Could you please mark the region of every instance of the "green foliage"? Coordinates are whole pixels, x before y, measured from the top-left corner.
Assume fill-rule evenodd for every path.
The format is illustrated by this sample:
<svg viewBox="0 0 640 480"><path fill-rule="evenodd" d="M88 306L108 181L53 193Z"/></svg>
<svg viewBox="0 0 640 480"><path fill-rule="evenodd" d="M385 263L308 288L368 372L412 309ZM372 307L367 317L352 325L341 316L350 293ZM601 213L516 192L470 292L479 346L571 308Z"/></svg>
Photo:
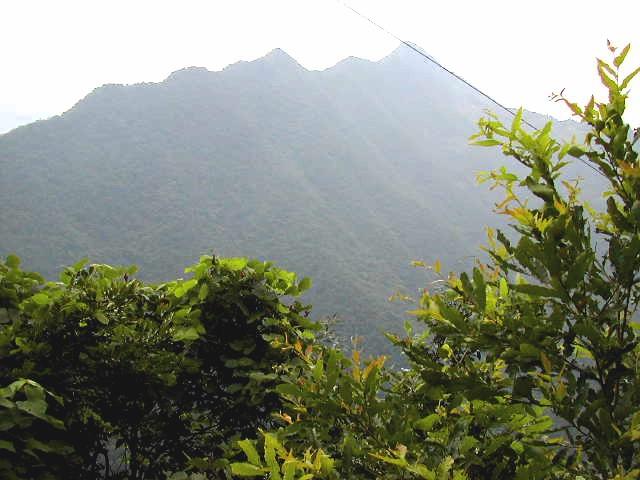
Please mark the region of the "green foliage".
<svg viewBox="0 0 640 480"><path fill-rule="evenodd" d="M12 256L0 264L3 308L7 319L0 327L0 382L11 383L11 396L19 385L28 399L12 403L9 395L2 405L14 416L23 411L63 429L54 440L73 448L64 456L47 459L45 472L60 478L160 478L165 471L177 471L196 464L218 471L228 463L219 459L228 450L232 439L269 425L271 413L281 406L280 400L270 387L277 382L280 365L293 359L291 353L279 347L289 339L312 340L315 325L305 318L309 309L298 302L281 302L282 294L293 298L309 281L298 282L295 275L263 262L244 259L222 259L206 256L188 270L192 278L153 286L131 278L136 269L79 263L62 271L59 282L41 283L40 277L20 271L17 259ZM30 478L41 465L23 461L30 450L24 448L7 468L25 472L23 477ZM55 393L57 421L45 415L44 391L38 383ZM3 445L10 449L13 439L2 436ZM16 416L17 425L30 427ZM39 383L24 380L17 383L18 378L31 378Z"/></svg>
<svg viewBox="0 0 640 480"><path fill-rule="evenodd" d="M231 464L231 473L237 477L263 477L267 475L272 480L309 480L315 478L336 479L332 459L321 450L313 452L309 449L304 452L303 456L299 459L286 449L273 433L264 433L262 441L265 455L261 458L252 440L242 440L237 443L247 458L248 462L235 462Z"/></svg>
<svg viewBox="0 0 640 480"><path fill-rule="evenodd" d="M330 455L341 478L507 479L631 479L640 476L639 451L640 432L640 352L637 309L640 298L640 168L635 144L640 135L622 121L629 81L636 71L623 78L618 74L628 47L613 59L613 67L599 60L597 69L610 94L607 102L590 101L584 109L559 96L589 127L584 144L561 144L551 137L552 123L530 134L522 127L522 111L518 112L509 128L493 115L479 121L480 133L471 138L480 146L500 146L503 153L519 162L518 172L500 168L479 177L506 192L496 211L510 218L515 234L488 229L487 264L480 263L469 273L440 275L440 264L429 267L421 261L414 265L430 269L437 277L412 313L421 326L417 334L409 323L406 336L388 335L409 359L409 370L385 371L382 357L361 364L358 352L351 359L336 350L318 345L304 350L294 347L303 362L292 368L277 389L286 401L278 432L294 449L321 448ZM600 211L580 198L579 182L567 180L565 172L570 156L590 164L608 181L606 211Z"/></svg>
<svg viewBox="0 0 640 480"><path fill-rule="evenodd" d="M638 445L634 433L637 424L640 382L637 312L640 289L640 218L636 214L640 185L634 169L638 164L637 139L623 119L629 77L618 78L624 55L614 58L615 68L598 60L598 71L610 94L607 102L590 101L584 109L559 96L590 128L583 145L558 143L550 137L551 123L530 135L521 126L522 110L515 117L509 129L494 117L480 120L480 145L496 144L525 169L525 175L499 170L484 175L507 194L497 211L509 216L519 237L513 241L505 233L489 231L487 251L492 262L477 266L471 275L450 276L443 292L423 295L417 315L429 332L408 341L402 347L431 390L439 390L440 406L448 410L469 404L468 420L476 422L483 417L477 407L502 410L490 416L497 425L481 425L491 433L501 431L506 471L518 478L547 478L563 474L603 478L635 478L639 472ZM609 181L607 212L598 212L580 199L578 184L562 177L568 154L592 165ZM493 447L487 444L485 462Z"/></svg>
<svg viewBox="0 0 640 480"><path fill-rule="evenodd" d="M44 279L37 273L25 272L20 269L20 259L14 255L9 255L5 262L0 262L0 310L2 313L0 319L3 324L10 320L12 315L16 313L19 304L26 298L33 295L41 284L44 283Z"/></svg>
<svg viewBox="0 0 640 480"><path fill-rule="evenodd" d="M493 262L471 280L451 279L451 290L439 298L454 304L456 312L464 312L464 321L457 323L442 308L439 313L446 322L431 322L434 333L452 340L465 351L482 351L483 361L493 366L499 361L512 386L503 390L513 404L542 406L554 416L559 443L553 462L566 461L568 467L582 470L590 475L632 477L638 473L637 444L633 439L640 396L637 308L640 297L640 225L637 213L640 184L637 173L638 153L633 147L638 137L623 120L629 80L635 73L620 79L619 71L629 47L613 59L614 67L598 59L598 72L609 93L608 102L596 102L593 96L584 109L558 95L590 128L583 145L569 144L562 146L550 138L550 125L532 135L523 132L517 115L510 130L490 119L480 122L481 136L499 141L505 154L514 158L528 170L523 178L502 178L494 172L487 175L508 194L499 209L511 217L520 236L516 244L498 231L497 240L490 236L488 250ZM596 211L580 199L577 183L569 183L560 176L568 154L595 167L609 183L605 213ZM481 308L477 296L466 287L473 286L491 301L491 308ZM533 206L518 196L516 189L526 189L540 201ZM427 298L422 301L429 309L438 307ZM427 311L424 318L436 318Z"/></svg>
<svg viewBox="0 0 640 480"><path fill-rule="evenodd" d="M36 382L24 379L19 379L0 389L0 452L0 476L8 480L17 480L22 478L45 479L49 470L47 464L54 459L58 460L72 452L72 448L59 440L56 430L64 430L64 423L47 413L49 405L47 401L62 405L62 399L46 390Z"/></svg>
<svg viewBox="0 0 640 480"><path fill-rule="evenodd" d="M435 342L429 357L415 358L411 370L397 371L386 369L384 356L361 363L358 349L349 359L338 350L317 345L305 350L294 348L303 360L277 389L285 400L286 411L276 416L282 424L278 433L292 449L320 448L335 460L334 466L340 478L402 478L406 474L425 479L509 478L515 475L516 467L521 478L548 478L552 472L563 468L552 464L545 451L556 445L556 441L545 436L553 424L540 407L525 408L510 404L503 398L493 398L489 387L478 388L478 384L498 373L482 371L479 367L474 373L483 376L475 385L460 383L460 378L448 378L447 368L434 368L439 359L449 358L453 351L447 344ZM468 392L467 387L477 390Z"/></svg>

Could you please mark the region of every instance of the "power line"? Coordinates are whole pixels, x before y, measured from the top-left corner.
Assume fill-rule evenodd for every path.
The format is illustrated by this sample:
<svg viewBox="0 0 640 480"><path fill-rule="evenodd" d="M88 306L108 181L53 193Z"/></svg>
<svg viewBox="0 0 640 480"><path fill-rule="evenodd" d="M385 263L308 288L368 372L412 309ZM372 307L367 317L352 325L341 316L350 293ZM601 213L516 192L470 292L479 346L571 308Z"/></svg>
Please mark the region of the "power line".
<svg viewBox="0 0 640 480"><path fill-rule="evenodd" d="M476 87L454 72L444 66L432 57L416 47L411 43L404 40L363 14L353 8L349 5L342 1L338 0L343 6L370 23L380 30L401 43L440 68L460 81L487 99L512 115L514 115L513 111L505 106L494 98L488 94ZM524 123L535 130L539 130L533 125L524 119L523 122Z"/></svg>
<svg viewBox="0 0 640 480"><path fill-rule="evenodd" d="M380 30L389 36L393 38L413 51L460 81L473 90L513 116L517 115L513 110L508 108L490 95L486 93L443 65L439 62L411 43L404 40L370 18L355 9L342 0L337 0L341 5L363 19L367 21ZM603 177L608 178L602 172L580 157L579 159L582 163ZM534 130L540 130L526 119L522 119L522 122Z"/></svg>

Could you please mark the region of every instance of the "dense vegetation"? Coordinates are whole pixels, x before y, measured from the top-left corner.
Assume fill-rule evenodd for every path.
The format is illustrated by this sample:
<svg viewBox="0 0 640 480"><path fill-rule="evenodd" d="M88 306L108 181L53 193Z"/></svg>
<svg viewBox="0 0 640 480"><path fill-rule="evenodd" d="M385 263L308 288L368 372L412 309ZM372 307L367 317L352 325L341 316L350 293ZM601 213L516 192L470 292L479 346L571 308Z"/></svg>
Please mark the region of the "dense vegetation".
<svg viewBox="0 0 640 480"><path fill-rule="evenodd" d="M166 471L183 468L190 457L218 458L234 446L228 443L236 436L250 434L271 424L270 414L283 406L273 388L278 384L278 365L295 363L295 354L280 347L287 342L307 342L314 338L306 307L297 302L282 304L279 295L294 296L311 285L308 279L297 282L295 275L258 261L204 257L190 269L193 278L152 286L130 278L133 271L102 265L84 266L84 261L63 271L59 282L46 283L36 274L21 271L17 257L11 256L0 267L0 301L5 313L0 337L0 380L3 386L2 423L5 434L0 447L13 454L0 461L2 478L47 478L45 473L61 478L158 478Z"/></svg>
<svg viewBox="0 0 640 480"><path fill-rule="evenodd" d="M561 144L551 137L552 123L530 134L523 128L521 110L508 128L492 115L481 120L474 144L500 148L520 169L497 168L480 176L506 195L496 208L512 221L512 233L488 229L487 260L466 273L441 275L441 264L414 263L434 276L402 334L387 337L407 358L409 369L387 369L384 356L363 359L357 346L348 356L319 325L308 319L309 308L294 299L312 283L262 261L204 256L186 272L190 277L158 285L132 279L135 270L81 262L62 271L58 282L45 282L40 275L23 271L15 255L0 263L0 452L0 474L7 478L169 478L173 480L248 477L279 479L427 479L431 480L530 479L634 479L640 477L640 349L637 312L640 296L640 157L635 145L640 137L623 119L629 84L640 68L625 76L620 73L629 46L620 51L611 46L612 64L598 61L598 72L610 96L604 103L592 98L584 108L558 95L589 128L584 143ZM588 163L607 181L606 206L602 211L581 199L579 183L566 178L565 168L570 157Z"/></svg>
<svg viewBox="0 0 640 480"><path fill-rule="evenodd" d="M439 259L456 269L469 267L483 234L495 196L474 184L474 170L498 166L494 156L466 144L479 112L488 104L480 97L410 52L401 49L377 63L351 58L323 72L307 71L280 50L262 59L233 65L218 73L195 68L178 71L161 83L99 87L62 116L23 127L0 137L0 252L14 252L24 260L24 267L54 279L61 267L86 256L97 263L138 265L143 280L157 282L173 279L192 259L215 250L218 255L259 257L314 279L315 288L307 294L316 315L339 314L343 321L337 328L344 337L367 334L367 349L388 348L380 333L402 323L405 306L387 303L387 298L398 290L415 296L421 273L407 267L414 258Z"/></svg>

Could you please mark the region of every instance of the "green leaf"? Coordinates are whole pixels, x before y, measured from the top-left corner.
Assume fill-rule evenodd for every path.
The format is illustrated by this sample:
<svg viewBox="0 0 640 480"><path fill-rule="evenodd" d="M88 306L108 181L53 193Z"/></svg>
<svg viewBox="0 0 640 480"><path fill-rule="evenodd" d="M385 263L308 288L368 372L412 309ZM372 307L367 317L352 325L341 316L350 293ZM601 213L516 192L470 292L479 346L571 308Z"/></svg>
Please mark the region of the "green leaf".
<svg viewBox="0 0 640 480"><path fill-rule="evenodd" d="M220 259L220 265L223 267L228 269L232 271L239 271L245 268L248 263L248 259L243 257L234 257L232 258Z"/></svg>
<svg viewBox="0 0 640 480"><path fill-rule="evenodd" d="M265 461L268 467L270 467L270 471L272 478L279 478L279 466L276 457L276 452L282 452L283 448L274 435L267 432L264 436L264 443L265 441L264 450L264 455Z"/></svg>
<svg viewBox="0 0 640 480"><path fill-rule="evenodd" d="M450 456L446 456L439 465L437 469L438 478L444 479L449 477L448 473L454 465L454 459Z"/></svg>
<svg viewBox="0 0 640 480"><path fill-rule="evenodd" d="M313 369L313 377L316 382L320 381L323 375L324 371L324 365L323 360L321 357L314 366Z"/></svg>
<svg viewBox="0 0 640 480"><path fill-rule="evenodd" d="M269 470L262 468L256 466L249 463L241 463L237 462L231 464L231 470L233 475L244 477L251 477L264 476Z"/></svg>
<svg viewBox="0 0 640 480"><path fill-rule="evenodd" d="M471 297L473 296L473 287L470 280L468 275L466 272L462 272L460 276L460 279L462 284L463 290L466 296Z"/></svg>
<svg viewBox="0 0 640 480"><path fill-rule="evenodd" d="M0 439L0 449L2 449L10 451L14 453L16 453L16 451L13 442L6 440L4 440Z"/></svg>
<svg viewBox="0 0 640 480"><path fill-rule="evenodd" d="M486 306L486 286L482 272L478 268L474 268L473 273L474 286L473 295L480 311L484 311Z"/></svg>
<svg viewBox="0 0 640 480"><path fill-rule="evenodd" d="M607 212L610 215L611 219L615 226L622 230L633 230L633 227L624 214L620 211L616 202L612 196L607 199Z"/></svg>
<svg viewBox="0 0 640 480"><path fill-rule="evenodd" d="M507 298L508 296L509 291L507 282L505 278L501 276L499 283L499 293L501 298Z"/></svg>
<svg viewBox="0 0 640 480"><path fill-rule="evenodd" d="M579 158L583 156L587 152L586 148L580 145L569 145L567 151L567 153L571 156L575 158Z"/></svg>
<svg viewBox="0 0 640 480"><path fill-rule="evenodd" d="M436 473L428 469L425 465L421 464L417 464L413 465L409 465L405 468L410 472L425 480L436 480L436 478L443 478L441 479L449 478L448 475L436 476Z"/></svg>
<svg viewBox="0 0 640 480"><path fill-rule="evenodd" d="M523 107L519 108L514 117L512 121L511 129L512 133L515 133L521 129L521 126L523 114Z"/></svg>
<svg viewBox="0 0 640 480"><path fill-rule="evenodd" d="M514 440L510 445L510 446L515 452L519 454L523 454L524 452L524 446L521 441Z"/></svg>
<svg viewBox="0 0 640 480"><path fill-rule="evenodd" d="M37 293L31 297L31 301L32 300L37 304L43 306L43 305L47 305L51 302L51 298L47 295L44 293Z"/></svg>
<svg viewBox="0 0 640 480"><path fill-rule="evenodd" d="M298 289L300 293L304 292L312 287L312 282L311 278L307 277L305 277L299 282L298 287Z"/></svg>
<svg viewBox="0 0 640 480"><path fill-rule="evenodd" d="M286 384L281 384L276 386L276 390L279 394L283 395L287 395L295 397L299 397L302 396L302 392L298 387L294 385L289 383L284 383Z"/></svg>
<svg viewBox="0 0 640 480"><path fill-rule="evenodd" d="M465 436L461 442L459 448L460 452L463 454L475 447L480 443L475 437L469 436Z"/></svg>
<svg viewBox="0 0 640 480"><path fill-rule="evenodd" d="M256 466L261 466L261 461L258 453L253 444L251 440L246 439L237 442L239 447L242 449L250 463Z"/></svg>
<svg viewBox="0 0 640 480"><path fill-rule="evenodd" d="M172 337L173 341L192 341L197 340L200 336L197 331L195 327L184 327L176 330Z"/></svg>
<svg viewBox="0 0 640 480"><path fill-rule="evenodd" d="M332 390L336 383L338 376L339 372L337 364L338 360L337 358L337 354L332 348L329 352L329 356L326 369L327 373L327 379L326 386L327 390Z"/></svg>
<svg viewBox="0 0 640 480"><path fill-rule="evenodd" d="M501 436L495 437L489 444L484 451L485 456L486 455L491 455L503 445L508 442L509 438L508 436L502 435Z"/></svg>
<svg viewBox="0 0 640 480"><path fill-rule="evenodd" d="M180 283L176 288L173 293L177 298L181 298L183 296L197 284L197 279L190 279L190 280Z"/></svg>
<svg viewBox="0 0 640 480"><path fill-rule="evenodd" d="M510 288L516 291L522 293L537 297L559 297L562 295L560 293L553 289L531 284L513 284Z"/></svg>
<svg viewBox="0 0 640 480"><path fill-rule="evenodd" d="M18 268L20 264L20 258L14 254L10 254L7 258L5 263L9 268L14 269Z"/></svg>
<svg viewBox="0 0 640 480"><path fill-rule="evenodd" d="M293 460L289 460L284 463L283 467L283 471L284 475L283 480L294 480L296 471L296 461Z"/></svg>
<svg viewBox="0 0 640 480"><path fill-rule="evenodd" d="M107 317L103 312L98 310L94 314L95 317L101 324L106 325L109 323L109 319Z"/></svg>
<svg viewBox="0 0 640 480"><path fill-rule="evenodd" d="M621 85L621 89L622 89L626 88L633 79L639 72L640 74L640 67L639 67L634 70L622 81Z"/></svg>
<svg viewBox="0 0 640 480"><path fill-rule="evenodd" d="M371 454L375 457L381 460L386 463L387 463L401 467L406 467L408 463L406 459L402 458L395 458L383 455L375 454Z"/></svg>
<svg viewBox="0 0 640 480"><path fill-rule="evenodd" d="M546 202L550 202L553 201L555 191L547 185L541 184L533 184L528 186L532 193Z"/></svg>
<svg viewBox="0 0 640 480"><path fill-rule="evenodd" d="M617 91L617 86L613 79L605 72L610 69L606 63L599 59L598 60L598 68L597 68L602 84L606 87L611 91Z"/></svg>
<svg viewBox="0 0 640 480"><path fill-rule="evenodd" d="M167 480L189 480L189 476L186 472L182 471L178 472L176 472L172 474L171 475Z"/></svg>
<svg viewBox="0 0 640 480"><path fill-rule="evenodd" d="M580 254L573 263L568 271L565 284L567 289L574 289L584 277L587 271L592 264L593 260L593 255L591 250L586 250Z"/></svg>
<svg viewBox="0 0 640 480"><path fill-rule="evenodd" d="M340 387L339 393L343 401L348 405L352 404L353 398L353 388L351 382L340 383Z"/></svg>
<svg viewBox="0 0 640 480"><path fill-rule="evenodd" d="M209 287L207 283L203 283L200 288L198 294L198 298L200 301L204 301L207 297L209 293Z"/></svg>
<svg viewBox="0 0 640 480"><path fill-rule="evenodd" d="M37 450L48 453L56 450L56 445L51 443L46 443L41 441L34 438L29 438L25 443L26 450Z"/></svg>
<svg viewBox="0 0 640 480"><path fill-rule="evenodd" d="M627 44L623 49L620 54L615 57L613 62L616 67L620 67L624 61L630 49L631 45Z"/></svg>
<svg viewBox="0 0 640 480"><path fill-rule="evenodd" d="M16 402L17 408L23 411L39 418L44 418L47 408L47 404L45 400L41 399L28 399L30 400L20 401Z"/></svg>
<svg viewBox="0 0 640 480"><path fill-rule="evenodd" d="M292 285L288 287L284 293L285 295L292 296L297 296L301 293L296 285Z"/></svg>
<svg viewBox="0 0 640 480"><path fill-rule="evenodd" d="M519 347L520 352L525 356L534 358L538 358L540 354L540 353L539 349L532 345L527 343L522 343Z"/></svg>
<svg viewBox="0 0 640 480"><path fill-rule="evenodd" d="M72 266L73 270L78 271L82 270L88 262L88 258L84 257L86 258L83 258L77 262Z"/></svg>
<svg viewBox="0 0 640 480"><path fill-rule="evenodd" d="M20 379L13 382L7 386L0 388L0 398L12 398L15 393L19 390L26 384L32 383L38 385L29 380L24 379Z"/></svg>
<svg viewBox="0 0 640 480"><path fill-rule="evenodd" d="M440 415L435 413L427 416L414 422L413 427L416 429L428 432L432 430L434 425L440 420Z"/></svg>
<svg viewBox="0 0 640 480"><path fill-rule="evenodd" d="M472 142L471 145L489 147L495 146L502 145L502 142L499 141L494 139L485 139L487 140L483 140Z"/></svg>

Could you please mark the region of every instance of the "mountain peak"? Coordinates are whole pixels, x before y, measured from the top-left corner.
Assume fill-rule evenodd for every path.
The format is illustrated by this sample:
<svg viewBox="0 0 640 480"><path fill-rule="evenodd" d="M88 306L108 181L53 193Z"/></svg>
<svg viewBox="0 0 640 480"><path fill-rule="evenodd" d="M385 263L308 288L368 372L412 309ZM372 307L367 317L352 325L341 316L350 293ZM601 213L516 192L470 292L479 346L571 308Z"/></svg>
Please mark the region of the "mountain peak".
<svg viewBox="0 0 640 480"><path fill-rule="evenodd" d="M424 48L412 42L401 42L396 48L385 57L382 61L411 58L417 54L416 50L425 55L431 57Z"/></svg>
<svg viewBox="0 0 640 480"><path fill-rule="evenodd" d="M271 71L294 70L306 70L292 57L281 48L275 48L267 53L263 56L251 61L239 61L229 65L222 70L225 71L244 71L245 68L249 68L249 71L256 71L253 69L258 69L262 70L266 69Z"/></svg>
<svg viewBox="0 0 640 480"><path fill-rule="evenodd" d="M295 59L282 49L280 48L275 48L269 52L263 57L265 58L276 59L282 59L288 61L292 61L297 63Z"/></svg>
<svg viewBox="0 0 640 480"><path fill-rule="evenodd" d="M301 66L296 59L295 59L282 49L280 48L275 48L262 57L258 61L266 62L278 65L291 65L296 67L301 68Z"/></svg>

